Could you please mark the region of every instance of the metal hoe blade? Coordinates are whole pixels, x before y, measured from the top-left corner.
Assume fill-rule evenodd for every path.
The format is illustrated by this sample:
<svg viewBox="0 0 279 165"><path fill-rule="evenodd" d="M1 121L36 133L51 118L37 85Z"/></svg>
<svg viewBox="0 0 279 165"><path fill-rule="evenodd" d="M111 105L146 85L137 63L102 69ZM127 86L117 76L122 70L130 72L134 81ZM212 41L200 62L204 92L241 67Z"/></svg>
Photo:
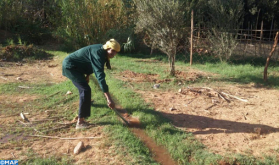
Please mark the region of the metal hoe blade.
<svg viewBox="0 0 279 165"><path fill-rule="evenodd" d="M116 109L113 109L116 114L128 125L131 123L125 119Z"/></svg>

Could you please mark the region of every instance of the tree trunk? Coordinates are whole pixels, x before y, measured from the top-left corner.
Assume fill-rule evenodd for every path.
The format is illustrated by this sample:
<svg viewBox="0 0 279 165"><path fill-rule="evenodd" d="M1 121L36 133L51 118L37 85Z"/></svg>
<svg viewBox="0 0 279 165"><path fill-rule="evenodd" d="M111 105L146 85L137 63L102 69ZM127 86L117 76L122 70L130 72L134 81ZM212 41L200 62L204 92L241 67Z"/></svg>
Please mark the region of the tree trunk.
<svg viewBox="0 0 279 165"><path fill-rule="evenodd" d="M170 70L170 74L171 76L175 76L175 63L176 49L173 50L168 54L169 58Z"/></svg>
<svg viewBox="0 0 279 165"><path fill-rule="evenodd" d="M170 73L171 76L175 76L175 59L174 58L176 57L172 56L171 59Z"/></svg>
<svg viewBox="0 0 279 165"><path fill-rule="evenodd" d="M264 81L267 82L267 71L270 59L273 54L273 52L274 52L278 42L278 34L279 32L277 32L276 35L273 47L268 57L267 56L266 64L264 70Z"/></svg>

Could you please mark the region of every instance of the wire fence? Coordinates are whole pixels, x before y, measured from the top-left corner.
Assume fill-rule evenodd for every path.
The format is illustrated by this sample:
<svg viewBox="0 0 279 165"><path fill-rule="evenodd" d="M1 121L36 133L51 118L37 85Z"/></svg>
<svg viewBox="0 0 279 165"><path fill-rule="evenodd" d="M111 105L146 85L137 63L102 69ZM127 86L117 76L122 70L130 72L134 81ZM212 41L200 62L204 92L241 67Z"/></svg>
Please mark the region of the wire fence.
<svg viewBox="0 0 279 165"><path fill-rule="evenodd" d="M267 57L272 49L274 43L274 39L277 31L279 31L279 30L248 30L242 29L241 28L240 33L236 34L238 35L238 45L235 51L235 54L238 55L245 57L260 57L267 58ZM272 59L277 61L279 57L279 51L277 48L272 55Z"/></svg>
<svg viewBox="0 0 279 165"><path fill-rule="evenodd" d="M239 31L234 33L234 35L237 35L237 45L232 54L232 58L237 58L238 60L242 60L262 58L266 59L269 55L271 51L274 44L274 39L276 34L279 30L260 30L244 29L240 29ZM204 58L208 59L207 56L217 57L210 60L219 60L219 58L214 55L211 44L207 35L208 30L204 29L195 29L193 33L193 42L192 40L193 48L193 60L195 60L195 56L199 56L200 58ZM177 54L187 54L191 51L191 47L189 46L191 41L190 37L183 40L179 45L177 49ZM274 52L271 59L277 61L279 60L279 48L277 47Z"/></svg>

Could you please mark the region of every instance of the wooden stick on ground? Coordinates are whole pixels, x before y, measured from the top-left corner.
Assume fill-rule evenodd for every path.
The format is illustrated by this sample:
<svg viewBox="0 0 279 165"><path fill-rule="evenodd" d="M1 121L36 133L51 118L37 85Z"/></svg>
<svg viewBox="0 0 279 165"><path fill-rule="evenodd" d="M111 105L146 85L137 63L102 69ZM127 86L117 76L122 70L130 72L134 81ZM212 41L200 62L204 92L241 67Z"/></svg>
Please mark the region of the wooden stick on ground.
<svg viewBox="0 0 279 165"><path fill-rule="evenodd" d="M231 103L229 102L231 101L226 98L220 93L216 91L217 92L219 97L221 97L221 98L229 103Z"/></svg>
<svg viewBox="0 0 279 165"><path fill-rule="evenodd" d="M18 86L19 88L28 89L32 88L34 87L22 86Z"/></svg>
<svg viewBox="0 0 279 165"><path fill-rule="evenodd" d="M228 94L224 92L221 92L221 93L234 98L244 102L248 102L248 100L239 98L235 96Z"/></svg>
<svg viewBox="0 0 279 165"><path fill-rule="evenodd" d="M208 107L204 109L207 110L208 110L217 105L215 104L211 105Z"/></svg>
<svg viewBox="0 0 279 165"><path fill-rule="evenodd" d="M222 92L218 92L218 91L211 89L213 88L206 87L202 87L203 89L207 89L215 92L218 93L218 96L229 103L230 103L230 99L229 101L224 95L223 97Z"/></svg>
<svg viewBox="0 0 279 165"><path fill-rule="evenodd" d="M2 76L0 78L5 80L9 80L8 79Z"/></svg>
<svg viewBox="0 0 279 165"><path fill-rule="evenodd" d="M103 138L101 137L84 137L70 138L63 138L55 136L49 136L35 135L29 135L27 136L34 137L38 137L49 138L56 139L67 140L71 140L86 139L92 139Z"/></svg>
<svg viewBox="0 0 279 165"><path fill-rule="evenodd" d="M0 118L5 118L9 117L18 116L18 114L13 114L15 115L4 116L0 116Z"/></svg>

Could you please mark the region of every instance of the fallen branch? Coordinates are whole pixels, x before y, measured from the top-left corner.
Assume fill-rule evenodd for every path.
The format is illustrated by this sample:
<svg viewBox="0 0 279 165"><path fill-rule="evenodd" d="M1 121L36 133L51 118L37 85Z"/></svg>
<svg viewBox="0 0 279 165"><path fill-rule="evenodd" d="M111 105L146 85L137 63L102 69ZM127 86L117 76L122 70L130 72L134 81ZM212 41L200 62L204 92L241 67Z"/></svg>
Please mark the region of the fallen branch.
<svg viewBox="0 0 279 165"><path fill-rule="evenodd" d="M0 78L5 80L9 80L8 79L2 76Z"/></svg>
<svg viewBox="0 0 279 165"><path fill-rule="evenodd" d="M37 122L50 121L59 120L56 118L48 118L50 119L46 119L36 120L31 120L31 122Z"/></svg>
<svg viewBox="0 0 279 165"><path fill-rule="evenodd" d="M5 118L9 117L18 116L18 114L13 114L15 115L4 116L0 116L0 118Z"/></svg>
<svg viewBox="0 0 279 165"><path fill-rule="evenodd" d="M58 124L65 125L71 125L76 123L76 120L75 122L63 123L59 123L58 121Z"/></svg>
<svg viewBox="0 0 279 165"><path fill-rule="evenodd" d="M210 106L206 108L204 109L207 110L208 110L217 105L218 104L214 104Z"/></svg>
<svg viewBox="0 0 279 165"><path fill-rule="evenodd" d="M35 135L29 135L27 136L34 137L38 137L49 138L56 139L67 140L71 140L86 139L92 139L103 138L101 137L85 137L71 138L63 138L55 136L49 136Z"/></svg>
<svg viewBox="0 0 279 165"><path fill-rule="evenodd" d="M220 98L221 98L229 103L230 103L230 99L229 101L224 95L223 97L222 92L218 92L218 91L212 89L212 88L207 87L203 87L201 88L206 89L216 92Z"/></svg>
<svg viewBox="0 0 279 165"><path fill-rule="evenodd" d="M223 94L227 96L231 97L244 102L248 102L248 100L239 98L239 97L232 95L229 94L224 92L220 92L220 93L216 91L219 95L221 95L221 99L223 96L224 100L226 98L222 95L221 94ZM212 89L207 87L202 87L205 89L207 89L215 91L215 90Z"/></svg>
<svg viewBox="0 0 279 165"><path fill-rule="evenodd" d="M201 93L200 88L196 89L198 88L187 87L187 89L188 89L192 92Z"/></svg>
<svg viewBox="0 0 279 165"><path fill-rule="evenodd" d="M14 154L13 153L12 151L11 153L14 159L15 158L16 158Z"/></svg>
<svg viewBox="0 0 279 165"><path fill-rule="evenodd" d="M230 97L232 97L239 100L244 102L248 102L248 100L242 99L238 97L228 94L224 92L221 92L221 93L226 95Z"/></svg>
<svg viewBox="0 0 279 165"><path fill-rule="evenodd" d="M62 91L59 91L55 93L48 96L45 97L51 97L55 95L56 95Z"/></svg>
<svg viewBox="0 0 279 165"><path fill-rule="evenodd" d="M25 121L28 122L30 122L26 116L25 117L24 113L20 113L21 118Z"/></svg>
<svg viewBox="0 0 279 165"><path fill-rule="evenodd" d="M230 103L230 100L229 100L222 95L221 93L217 92L219 97L221 97L221 98L229 103Z"/></svg>
<svg viewBox="0 0 279 165"><path fill-rule="evenodd" d="M19 88L28 89L32 88L34 87L22 86L18 86Z"/></svg>

